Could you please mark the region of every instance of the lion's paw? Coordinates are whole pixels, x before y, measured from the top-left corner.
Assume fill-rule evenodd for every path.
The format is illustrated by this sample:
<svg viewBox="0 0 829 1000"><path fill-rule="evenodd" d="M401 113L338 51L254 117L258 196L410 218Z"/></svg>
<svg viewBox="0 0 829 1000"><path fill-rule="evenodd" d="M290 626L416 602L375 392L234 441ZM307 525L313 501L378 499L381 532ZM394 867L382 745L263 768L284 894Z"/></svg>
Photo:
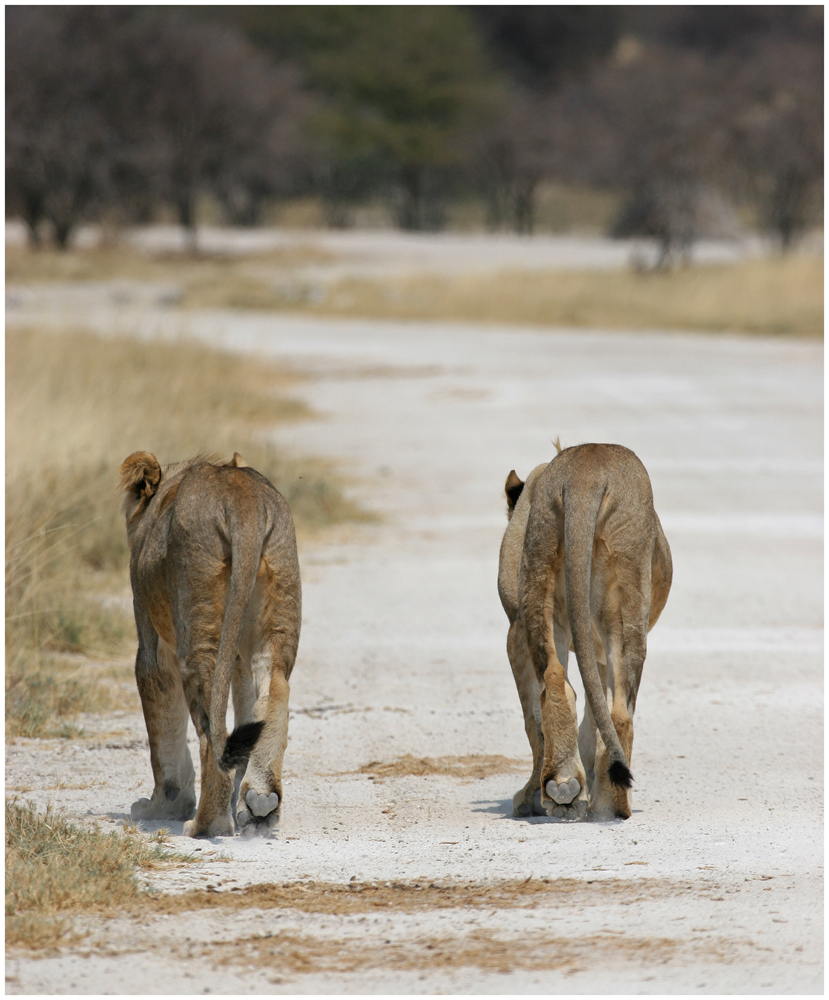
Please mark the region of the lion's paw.
<svg viewBox="0 0 829 1000"><path fill-rule="evenodd" d="M143 797L132 803L130 810L130 816L133 821L140 820L146 820L156 818L154 814L153 804L151 800L145 797Z"/></svg>
<svg viewBox="0 0 829 1000"><path fill-rule="evenodd" d="M588 811L588 804L586 799L578 799L570 804L562 805L556 805L550 809L548 815L558 819L569 821L580 821L586 819Z"/></svg>
<svg viewBox="0 0 829 1000"><path fill-rule="evenodd" d="M234 830L231 818L227 815L213 820L212 822L205 826L203 822L197 817L185 823L183 827L183 835L188 837L199 838L229 837L234 835Z"/></svg>
<svg viewBox="0 0 829 1000"><path fill-rule="evenodd" d="M526 817L534 815L539 816L546 816L547 812L542 804L540 788L536 787L532 795L529 795L526 788L517 793L513 800L514 814L518 816Z"/></svg>
<svg viewBox="0 0 829 1000"><path fill-rule="evenodd" d="M194 797L185 793L172 798L168 795L162 798L154 795L152 799L141 798L132 803L130 810L130 816L133 821L149 820L176 821L187 821L193 816L196 810L196 803Z"/></svg>
<svg viewBox="0 0 829 1000"><path fill-rule="evenodd" d="M579 794L581 790L581 784L577 777L571 777L568 781L559 783L552 779L546 783L546 792L558 806L565 806L570 804Z"/></svg>
<svg viewBox="0 0 829 1000"><path fill-rule="evenodd" d="M244 805L237 809L236 818L241 834L246 837L255 836L267 836L274 830L279 820L279 807L280 801L278 793L272 792L266 795L251 789L245 794Z"/></svg>
<svg viewBox="0 0 829 1000"><path fill-rule="evenodd" d="M261 818L267 817L277 809L279 805L279 795L274 791L267 795L257 792L253 789L250 789L245 796L245 802L251 814L256 817Z"/></svg>
<svg viewBox="0 0 829 1000"><path fill-rule="evenodd" d="M251 818L249 822L245 825L240 827L240 832L242 836L246 838L257 837L269 837L274 832L278 822L278 814L272 814L268 817L261 819Z"/></svg>

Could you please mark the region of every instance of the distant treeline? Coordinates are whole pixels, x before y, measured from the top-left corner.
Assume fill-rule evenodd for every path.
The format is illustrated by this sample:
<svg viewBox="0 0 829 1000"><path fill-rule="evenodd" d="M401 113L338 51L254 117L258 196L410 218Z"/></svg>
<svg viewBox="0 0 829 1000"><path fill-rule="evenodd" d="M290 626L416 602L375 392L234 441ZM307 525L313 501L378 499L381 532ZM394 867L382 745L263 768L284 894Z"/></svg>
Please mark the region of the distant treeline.
<svg viewBox="0 0 829 1000"><path fill-rule="evenodd" d="M329 225L347 225L353 205L382 198L399 226L413 230L442 228L451 200L472 195L484 200L488 227L533 231L539 187L550 180L616 190L624 196L614 232L656 236L666 259L722 220L725 202L749 207L754 218L788 247L804 227L821 218L823 161L823 8L819 6L466 6L206 6L200 7L6 6L6 212L24 218L36 243L45 224L61 247L80 222L105 217L127 223L153 220L161 204L173 207L182 225L194 232L197 204L207 194L217 202L227 223L256 225L269 202L316 194Z"/></svg>

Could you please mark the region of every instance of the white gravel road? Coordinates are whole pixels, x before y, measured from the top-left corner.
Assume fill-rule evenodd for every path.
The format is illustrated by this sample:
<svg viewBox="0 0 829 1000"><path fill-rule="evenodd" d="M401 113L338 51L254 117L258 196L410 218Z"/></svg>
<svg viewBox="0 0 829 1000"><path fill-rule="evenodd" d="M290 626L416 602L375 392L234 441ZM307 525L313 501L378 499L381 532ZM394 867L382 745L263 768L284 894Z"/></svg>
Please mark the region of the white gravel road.
<svg viewBox="0 0 829 1000"><path fill-rule="evenodd" d="M320 321L261 314L199 313L90 304L84 318L104 330L152 336L191 336L238 350L273 355L311 374L296 389L321 418L279 428L275 438L288 449L335 459L354 497L382 517L300 551L304 592L303 630L295 672L282 820L274 840L222 840L200 846L205 862L150 880L170 892L210 884L219 892L254 883L513 883L533 877L571 888L535 905L372 910L366 914L317 914L287 909L191 912L172 917L93 924L95 948L7 959L7 992L126 992L819 993L823 990L822 345L752 338L528 330L423 324ZM530 773L530 755L505 650L506 623L496 592L498 548L505 522L504 479L552 457L556 434L564 444L603 440L629 445L646 464L674 560L674 590L650 641L636 717L634 813L628 822L570 824L511 815L511 797ZM102 738L71 743L20 741L7 749L7 784L33 786L27 797L83 821L118 827L133 799L150 791L150 772L140 716L88 721ZM319 941L329 958L305 965L194 957L193 942L232 942L264 933ZM430 759L443 774L385 776L359 770L374 762L390 764L406 756ZM12 303L8 321L61 319L34 299ZM445 960L401 961L425 940L444 942ZM329 960L339 949L367 957L348 966ZM470 757L494 757L479 778ZM100 780L94 790L53 787ZM173 829L175 847L190 847Z"/></svg>

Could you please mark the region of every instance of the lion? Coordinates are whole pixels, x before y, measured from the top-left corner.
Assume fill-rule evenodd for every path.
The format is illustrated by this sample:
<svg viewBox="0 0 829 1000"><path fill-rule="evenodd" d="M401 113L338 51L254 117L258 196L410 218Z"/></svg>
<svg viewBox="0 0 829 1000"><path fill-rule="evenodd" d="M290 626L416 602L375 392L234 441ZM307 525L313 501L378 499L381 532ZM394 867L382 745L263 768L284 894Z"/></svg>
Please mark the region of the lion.
<svg viewBox="0 0 829 1000"><path fill-rule="evenodd" d="M509 620L507 650L523 711L526 731L533 753L533 774L512 801L516 815L543 814L577 820L588 816L629 818L634 711L646 653L646 638L666 604L672 580L672 555L654 507L650 479L635 453L617 444L587 444L562 449L556 440L558 454L549 464L536 466L524 482L511 470L505 484L509 521L501 544L498 583L500 599ZM581 725L577 728L576 696L567 678L568 651L574 650L587 698Z"/></svg>
<svg viewBox="0 0 829 1000"><path fill-rule="evenodd" d="M282 762L287 741L289 680L297 653L301 616L301 588L294 526L287 502L266 478L245 463L237 453L228 464L204 456L163 467L151 453L132 453L120 467L130 558L130 574L138 639L135 673L148 734L154 787L151 799L138 799L131 807L132 819L184 820L184 834L196 838L234 835L233 810L241 831L267 833L277 823L282 797ZM193 767L186 740L188 714L195 727L200 745L201 791L196 809ZM228 736L225 718L231 685L236 729Z"/></svg>

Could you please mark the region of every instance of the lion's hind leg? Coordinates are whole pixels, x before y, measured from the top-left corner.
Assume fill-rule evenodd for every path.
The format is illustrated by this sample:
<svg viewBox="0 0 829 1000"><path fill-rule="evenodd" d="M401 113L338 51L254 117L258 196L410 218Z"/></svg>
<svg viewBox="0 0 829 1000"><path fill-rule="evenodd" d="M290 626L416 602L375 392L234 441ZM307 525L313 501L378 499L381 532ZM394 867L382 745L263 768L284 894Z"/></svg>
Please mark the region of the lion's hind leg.
<svg viewBox="0 0 829 1000"><path fill-rule="evenodd" d="M281 669L270 670L271 657L266 653L254 658L253 675L257 691L263 692L257 700L254 712L255 717L265 720L263 730L250 758L241 784L236 816L238 824L244 833L266 834L277 825L282 797L282 762L287 743L289 686Z"/></svg>
<svg viewBox="0 0 829 1000"><path fill-rule="evenodd" d="M579 752L590 786L595 779L595 763L597 751L597 725L589 701L585 698L584 711L582 721L579 727L578 738ZM607 690L605 653L602 645L598 640L595 644L598 673L605 695Z"/></svg>
<svg viewBox="0 0 829 1000"><path fill-rule="evenodd" d="M254 721L254 710L256 698L249 665L240 655L237 659L232 681L232 701L234 712L234 729L246 723ZM234 774L233 788L231 798L231 814L236 816L241 784L245 771L245 767L236 767Z"/></svg>
<svg viewBox="0 0 829 1000"><path fill-rule="evenodd" d="M277 825L283 796L282 767L288 736L289 677L293 668L298 647L301 611L300 587L294 549L283 551L276 547L261 560L259 577L250 604L240 654L250 665L254 697L253 718L265 724L250 757L241 785L236 819L245 834L249 826L265 835Z"/></svg>
<svg viewBox="0 0 829 1000"><path fill-rule="evenodd" d="M210 734L210 710L213 678L218 641L217 630L206 625L207 616L189 615L189 620L198 624L191 625L188 634L189 646L184 655L183 679L185 695L199 741L201 770L200 791L196 817L185 824L184 835L194 837L216 837L231 836L235 833L230 807L233 782L230 773L217 762Z"/></svg>
<svg viewBox="0 0 829 1000"><path fill-rule="evenodd" d="M264 722L263 728L251 757L257 757L252 766L249 758L244 767L238 767L235 772L233 803L237 826L246 836L255 833L267 834L278 818L278 809L281 799L281 781L270 788L267 779L267 766L264 775L256 772L262 770L261 749L257 756L257 748L263 740L268 744L268 719L272 681L271 674L271 658L269 653L263 652L253 656L250 662L245 658L240 657L233 681L233 697L235 725L239 726L254 721ZM266 747L265 758L271 755Z"/></svg>
<svg viewBox="0 0 829 1000"><path fill-rule="evenodd" d="M533 770L528 782L513 796L513 811L518 816L547 815L541 804L541 784L540 780L544 751L544 740L541 724L540 689L528 648L525 629L521 621L516 621L510 626L507 643L508 654L524 716L525 729L533 755Z"/></svg>
<svg viewBox="0 0 829 1000"><path fill-rule="evenodd" d="M587 779L579 753L575 694L567 678L566 666L570 640L569 632L557 626L548 627L543 649L546 660L543 689L541 695L542 724L544 735L544 757L541 775L541 801L549 815L566 819L584 819L587 813Z"/></svg>
<svg viewBox="0 0 829 1000"><path fill-rule="evenodd" d="M177 658L172 649L153 632L140 646L136 666L136 678L147 729L154 783L152 797L139 799L131 804L131 816L133 820L187 821L194 815L196 807L194 768L186 740L189 715ZM154 659L148 653L157 643L157 653Z"/></svg>
<svg viewBox="0 0 829 1000"><path fill-rule="evenodd" d="M631 765L633 742L633 715L646 652L646 626L644 621L640 627L628 627L619 635L610 637L608 644L608 680L612 679L613 687L611 718L626 757L627 763ZM599 734L597 741L595 772L596 777L591 791L590 812L599 817L614 817L626 819L631 816L630 788L612 784L609 775L609 754Z"/></svg>
<svg viewBox="0 0 829 1000"><path fill-rule="evenodd" d="M281 587L277 585L276 574L269 570L259 578L249 609L248 623L240 650L241 657L249 664L250 685L248 703L253 719L264 723L261 734L252 752L241 784L236 819L244 834L255 832L265 835L277 825L283 796L282 766L288 735L289 676L296 656L299 631L299 588L293 585L289 574L283 575Z"/></svg>
<svg viewBox="0 0 829 1000"><path fill-rule="evenodd" d="M191 715L199 738L201 771L201 786L198 806L195 818L184 824L184 836L209 838L233 835L234 829L230 808L232 789L232 779L217 763L210 738L209 723L209 702L196 674L191 674L185 681L185 690L190 706Z"/></svg>

